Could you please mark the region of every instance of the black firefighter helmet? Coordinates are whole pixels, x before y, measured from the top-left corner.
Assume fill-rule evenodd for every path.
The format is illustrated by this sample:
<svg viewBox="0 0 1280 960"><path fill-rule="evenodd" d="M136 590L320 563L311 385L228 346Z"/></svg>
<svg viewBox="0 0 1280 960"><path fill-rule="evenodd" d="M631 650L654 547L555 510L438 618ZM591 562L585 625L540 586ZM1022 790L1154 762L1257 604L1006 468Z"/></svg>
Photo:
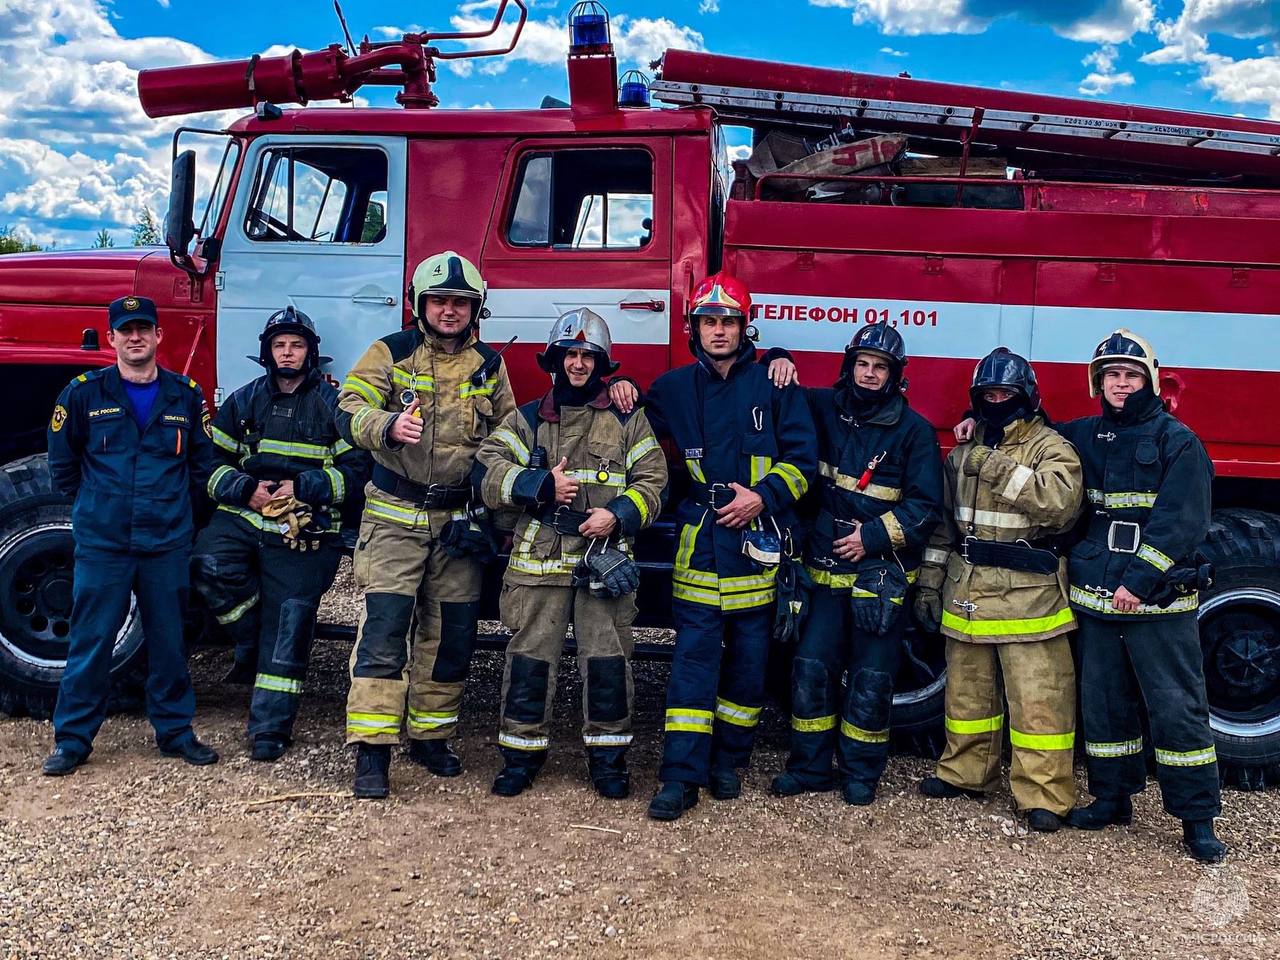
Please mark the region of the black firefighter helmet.
<svg viewBox="0 0 1280 960"><path fill-rule="evenodd" d="M259 364L274 374L299 376L319 367L326 358L322 358L319 351L320 340L313 322L309 317L291 304L273 313L267 320L259 337L260 345L259 355L256 359ZM299 371L286 371L277 368L272 355L271 342L274 337L289 333L301 335L308 344L307 358L304 368Z"/></svg>
<svg viewBox="0 0 1280 960"><path fill-rule="evenodd" d="M970 392L971 402L975 410L979 410L982 392L987 389L1002 389L1009 390L1021 396L1029 413L1037 412L1041 406L1041 399L1034 370L1026 359L1004 347L998 347L977 363L974 372Z"/></svg>

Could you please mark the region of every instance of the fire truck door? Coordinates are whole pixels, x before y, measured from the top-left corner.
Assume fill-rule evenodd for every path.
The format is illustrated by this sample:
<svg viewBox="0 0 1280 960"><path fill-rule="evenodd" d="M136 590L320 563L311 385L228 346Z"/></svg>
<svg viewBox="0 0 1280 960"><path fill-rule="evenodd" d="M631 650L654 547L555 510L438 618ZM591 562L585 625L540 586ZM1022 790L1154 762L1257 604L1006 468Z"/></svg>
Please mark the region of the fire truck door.
<svg viewBox="0 0 1280 960"><path fill-rule="evenodd" d="M262 373L250 358L258 356L258 336L268 315L290 304L312 317L322 341L322 353L333 358L325 368L330 377L340 379L371 341L401 328L404 267L405 141L398 138L263 137L253 142L228 225L218 268L218 384L228 392Z"/></svg>
<svg viewBox="0 0 1280 960"><path fill-rule="evenodd" d="M484 249L483 269L490 291L485 336L491 344L519 336L512 372L519 397L545 388L545 378L531 362L536 349L542 349L554 318L569 310L587 306L607 320L613 340L614 357L628 374L645 385L669 367L671 328L672 146L670 138L657 137L606 142L528 142L519 145L507 160L508 208L495 217Z"/></svg>

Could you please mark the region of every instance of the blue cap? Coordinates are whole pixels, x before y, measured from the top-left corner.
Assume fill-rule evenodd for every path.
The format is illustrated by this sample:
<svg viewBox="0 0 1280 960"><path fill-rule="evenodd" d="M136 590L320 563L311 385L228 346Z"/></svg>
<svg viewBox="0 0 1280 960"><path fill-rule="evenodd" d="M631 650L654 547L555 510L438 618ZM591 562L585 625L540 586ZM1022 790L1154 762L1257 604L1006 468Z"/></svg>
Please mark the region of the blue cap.
<svg viewBox="0 0 1280 960"><path fill-rule="evenodd" d="M112 330L117 330L126 323L133 321L142 321L158 326L157 314L154 301L148 298L130 295L113 301L108 305L109 325Z"/></svg>

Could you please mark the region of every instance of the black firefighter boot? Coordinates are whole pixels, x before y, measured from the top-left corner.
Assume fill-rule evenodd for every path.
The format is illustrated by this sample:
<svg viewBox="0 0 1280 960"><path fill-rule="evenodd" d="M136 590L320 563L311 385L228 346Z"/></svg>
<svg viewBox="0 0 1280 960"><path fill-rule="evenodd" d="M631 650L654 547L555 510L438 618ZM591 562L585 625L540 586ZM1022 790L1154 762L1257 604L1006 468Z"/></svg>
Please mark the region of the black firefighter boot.
<svg viewBox="0 0 1280 960"><path fill-rule="evenodd" d="M1132 821L1132 806L1130 796L1115 798L1097 798L1089 805L1075 808L1066 815L1065 822L1072 828L1085 830L1099 830L1112 825L1129 825Z"/></svg>
<svg viewBox="0 0 1280 960"><path fill-rule="evenodd" d="M498 747L504 759L504 766L495 779L490 791L497 796L514 797L531 787L545 759L546 751L527 751L504 747Z"/></svg>
<svg viewBox="0 0 1280 960"><path fill-rule="evenodd" d="M1183 821L1183 843L1190 855L1198 861L1211 864L1219 863L1226 857L1227 846L1215 836L1213 819Z"/></svg>
<svg viewBox="0 0 1280 960"><path fill-rule="evenodd" d="M358 742L357 747L353 794L358 799L385 799L389 794L389 770L391 759L391 745L372 745Z"/></svg>
<svg viewBox="0 0 1280 960"><path fill-rule="evenodd" d="M629 776L626 764L626 747L591 747L586 750L589 776L596 791L601 797L608 799L625 799L629 794Z"/></svg>
<svg viewBox="0 0 1280 960"><path fill-rule="evenodd" d="M923 795L932 799L953 799L963 797L976 800L985 800L985 793L956 786L936 776L929 776L919 782L918 791Z"/></svg>
<svg viewBox="0 0 1280 960"><path fill-rule="evenodd" d="M674 821L698 803L699 785L672 781L664 783L652 799L647 811L650 818L662 821Z"/></svg>
<svg viewBox="0 0 1280 960"><path fill-rule="evenodd" d="M408 756L411 761L425 767L433 774L440 777L453 777L462 774L462 764L460 758L453 752L446 739L416 739L410 738L408 749Z"/></svg>

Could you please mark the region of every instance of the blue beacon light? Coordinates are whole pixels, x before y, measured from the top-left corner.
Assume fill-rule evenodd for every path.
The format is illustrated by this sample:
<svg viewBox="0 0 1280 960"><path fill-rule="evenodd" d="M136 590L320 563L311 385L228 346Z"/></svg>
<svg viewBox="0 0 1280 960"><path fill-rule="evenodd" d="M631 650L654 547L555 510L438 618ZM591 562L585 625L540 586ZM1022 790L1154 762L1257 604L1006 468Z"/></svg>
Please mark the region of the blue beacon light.
<svg viewBox="0 0 1280 960"><path fill-rule="evenodd" d="M607 10L596 0L584 0L572 8L570 15L570 48L599 47L611 44L610 28Z"/></svg>
<svg viewBox="0 0 1280 960"><path fill-rule="evenodd" d="M630 70L623 75L620 82L619 106L625 108L650 108L649 78L639 70Z"/></svg>

